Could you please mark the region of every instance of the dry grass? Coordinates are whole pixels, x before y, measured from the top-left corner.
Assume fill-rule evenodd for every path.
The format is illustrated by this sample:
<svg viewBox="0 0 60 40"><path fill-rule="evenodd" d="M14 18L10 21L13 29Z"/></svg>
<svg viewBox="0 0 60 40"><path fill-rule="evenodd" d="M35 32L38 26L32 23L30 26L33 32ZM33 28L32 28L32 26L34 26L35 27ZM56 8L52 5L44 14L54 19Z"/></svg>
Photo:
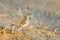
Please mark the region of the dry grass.
<svg viewBox="0 0 60 40"><path fill-rule="evenodd" d="M40 28L34 27L31 29L30 30L31 26L27 26L29 27L25 27L27 28L18 32L16 30L13 34L12 32L13 31L5 28L0 30L0 40L9 40L7 39L12 40L12 39L15 40L32 40L31 36L30 35L34 36L35 35L40 35L41 38L42 36L46 35L51 38L56 38L56 37L55 33L49 30L47 29L49 28L43 28L45 27Z"/></svg>
<svg viewBox="0 0 60 40"><path fill-rule="evenodd" d="M0 39L3 40L3 39L5 40L9 39L10 40L14 39L13 40L19 39L17 40L32 40L31 36L28 36L32 34L32 36L37 35L42 35L40 37L44 36L45 35L46 35L52 38L55 38L55 36L54 32L48 30L43 28L42 29L38 28L36 28L30 29L28 26L25 32L25 30L21 30L20 32L14 32L14 34L10 33L12 32L8 30L4 30L3 28L3 31L0 30L1 32L0 31L1 35L0 33ZM4 33L1 33L2 31Z"/></svg>

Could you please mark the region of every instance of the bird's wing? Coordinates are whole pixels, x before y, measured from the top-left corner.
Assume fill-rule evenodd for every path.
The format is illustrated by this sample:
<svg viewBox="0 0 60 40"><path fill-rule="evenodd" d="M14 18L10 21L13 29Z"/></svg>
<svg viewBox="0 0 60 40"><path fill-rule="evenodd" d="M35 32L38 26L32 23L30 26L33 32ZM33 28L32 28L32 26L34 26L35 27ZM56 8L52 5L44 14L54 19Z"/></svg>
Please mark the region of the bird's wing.
<svg viewBox="0 0 60 40"><path fill-rule="evenodd" d="M24 25L26 22L27 18L26 17L20 22L22 23L19 23L20 26Z"/></svg>

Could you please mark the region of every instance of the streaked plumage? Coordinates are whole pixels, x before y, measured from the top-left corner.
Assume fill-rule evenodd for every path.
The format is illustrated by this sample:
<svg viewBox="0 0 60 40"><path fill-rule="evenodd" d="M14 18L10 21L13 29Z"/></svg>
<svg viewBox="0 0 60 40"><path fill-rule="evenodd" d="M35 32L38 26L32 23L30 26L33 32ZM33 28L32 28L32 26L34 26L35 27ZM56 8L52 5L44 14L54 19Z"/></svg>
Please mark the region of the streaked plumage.
<svg viewBox="0 0 60 40"><path fill-rule="evenodd" d="M20 26L27 26L28 25L30 21L29 16L28 16L24 17L24 18L19 25Z"/></svg>
<svg viewBox="0 0 60 40"><path fill-rule="evenodd" d="M23 28L29 25L30 21L30 15L26 15L23 19L18 25L13 25L15 24L12 25L13 27L12 32L14 32L15 27L13 26L16 26L20 29L18 29L19 31L22 27Z"/></svg>
<svg viewBox="0 0 60 40"><path fill-rule="evenodd" d="M19 23L19 28L20 26L19 30L24 27L28 26L30 22L30 15L26 15L28 16L25 16L23 20Z"/></svg>

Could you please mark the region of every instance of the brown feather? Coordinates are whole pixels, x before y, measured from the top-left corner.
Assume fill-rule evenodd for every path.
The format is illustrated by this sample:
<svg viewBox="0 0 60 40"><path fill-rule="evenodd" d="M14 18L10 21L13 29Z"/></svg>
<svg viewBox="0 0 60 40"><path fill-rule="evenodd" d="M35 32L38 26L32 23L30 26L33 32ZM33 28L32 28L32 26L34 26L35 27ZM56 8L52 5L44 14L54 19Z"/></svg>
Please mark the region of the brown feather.
<svg viewBox="0 0 60 40"><path fill-rule="evenodd" d="M25 18L21 21L22 22L18 24L21 26L24 25L26 23L27 17L23 17Z"/></svg>

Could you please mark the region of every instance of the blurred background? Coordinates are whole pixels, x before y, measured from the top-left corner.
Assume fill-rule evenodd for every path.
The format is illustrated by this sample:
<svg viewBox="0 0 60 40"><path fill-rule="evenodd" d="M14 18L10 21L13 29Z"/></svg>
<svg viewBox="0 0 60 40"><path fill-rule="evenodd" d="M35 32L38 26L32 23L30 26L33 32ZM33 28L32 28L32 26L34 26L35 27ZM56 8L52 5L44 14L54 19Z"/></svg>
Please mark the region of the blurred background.
<svg viewBox="0 0 60 40"><path fill-rule="evenodd" d="M9 29L11 29L13 28L9 25L14 24L18 24L20 21L21 23L21 21L24 17L25 15L29 13L29 15L30 13L32 17L31 24L31 25L35 26L39 26L39 28L42 24L46 26L49 30L54 31L55 31L56 28L56 34L57 32L56 36L58 36L58 33L60 36L60 0L0 0L0 27L5 27ZM59 38L57 39L49 39L52 40L60 40ZM44 26L41 27L46 28ZM45 40L43 39L41 39L41 40ZM47 38L46 40L48 40ZM39 39L39 40L40 40L40 39Z"/></svg>

